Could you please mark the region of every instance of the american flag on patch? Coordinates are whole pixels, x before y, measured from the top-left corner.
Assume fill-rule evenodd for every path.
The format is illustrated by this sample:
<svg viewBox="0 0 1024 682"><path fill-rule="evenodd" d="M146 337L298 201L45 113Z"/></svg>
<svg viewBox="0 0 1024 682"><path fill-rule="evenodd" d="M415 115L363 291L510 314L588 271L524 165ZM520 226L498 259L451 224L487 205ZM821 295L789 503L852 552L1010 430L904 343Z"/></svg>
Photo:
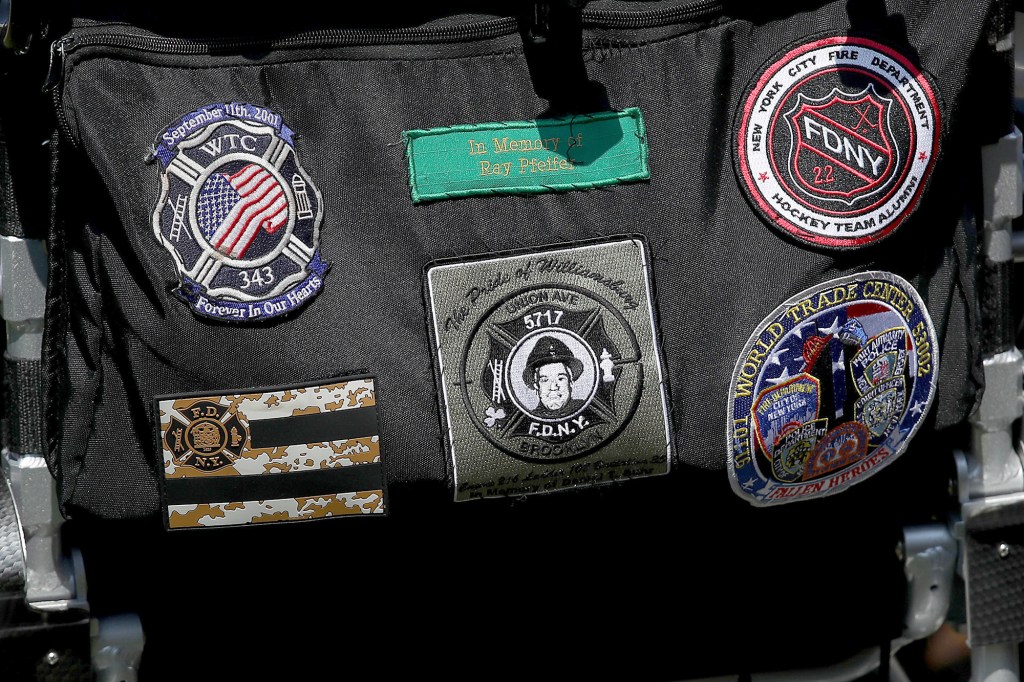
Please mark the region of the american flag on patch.
<svg viewBox="0 0 1024 682"><path fill-rule="evenodd" d="M257 164L249 164L232 175L214 174L204 184L197 197L197 216L200 228L208 241L217 251L231 258L242 258L262 228L271 235L288 222L288 203L283 189L271 173Z"/></svg>

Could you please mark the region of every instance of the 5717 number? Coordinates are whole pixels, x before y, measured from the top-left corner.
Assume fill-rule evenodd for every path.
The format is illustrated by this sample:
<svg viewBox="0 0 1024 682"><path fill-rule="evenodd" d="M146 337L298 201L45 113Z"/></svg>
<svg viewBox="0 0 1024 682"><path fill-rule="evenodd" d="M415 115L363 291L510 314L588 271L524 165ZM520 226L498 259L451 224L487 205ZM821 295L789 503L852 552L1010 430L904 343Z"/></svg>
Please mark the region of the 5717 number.
<svg viewBox="0 0 1024 682"><path fill-rule="evenodd" d="M527 329L532 329L545 326L552 326L557 325L565 312L561 310L557 310L547 309L547 310L531 313L524 316L523 319Z"/></svg>

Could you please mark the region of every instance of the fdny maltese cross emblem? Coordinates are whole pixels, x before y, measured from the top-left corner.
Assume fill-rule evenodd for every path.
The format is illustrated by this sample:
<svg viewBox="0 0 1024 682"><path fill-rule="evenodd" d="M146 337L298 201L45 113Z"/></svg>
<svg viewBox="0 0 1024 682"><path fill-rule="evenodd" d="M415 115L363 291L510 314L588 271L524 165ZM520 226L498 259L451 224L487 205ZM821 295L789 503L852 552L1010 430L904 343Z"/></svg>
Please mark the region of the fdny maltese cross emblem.
<svg viewBox="0 0 1024 682"><path fill-rule="evenodd" d="M529 461L569 460L581 457L603 443L631 412L642 391L641 353L632 329L615 315L615 309L601 298L573 288L553 286L515 291L501 301L467 345L462 386L468 412L483 422L482 434L499 448L514 457Z"/></svg>
<svg viewBox="0 0 1024 682"><path fill-rule="evenodd" d="M190 420L187 424L173 417L162 440L165 449L172 454L174 463L179 466L190 466L203 471L213 471L226 467L240 457L248 439L248 428L235 412L229 411L227 406L212 400L198 401L182 413Z"/></svg>
<svg viewBox="0 0 1024 682"><path fill-rule="evenodd" d="M319 229L322 218L322 199L315 185L298 162L292 131L275 112L248 103L212 104L186 115L160 133L149 160L160 162L161 194L152 218L155 237L171 254L180 281L175 293L199 315L220 320L245 321L283 316L306 303L320 291L329 265L319 254Z"/></svg>

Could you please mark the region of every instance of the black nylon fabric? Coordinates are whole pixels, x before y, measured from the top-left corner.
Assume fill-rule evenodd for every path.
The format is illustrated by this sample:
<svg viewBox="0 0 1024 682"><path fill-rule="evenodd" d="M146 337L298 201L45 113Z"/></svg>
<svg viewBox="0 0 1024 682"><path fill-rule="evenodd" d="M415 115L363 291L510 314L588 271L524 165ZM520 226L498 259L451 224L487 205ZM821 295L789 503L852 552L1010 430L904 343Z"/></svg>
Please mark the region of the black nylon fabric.
<svg viewBox="0 0 1024 682"><path fill-rule="evenodd" d="M10 168L10 161L7 141L2 129L0 129L0 233L9 236L24 238L24 231L19 213L13 185L13 178Z"/></svg>
<svg viewBox="0 0 1024 682"><path fill-rule="evenodd" d="M103 485L112 468L155 468L150 396L178 391L285 384L363 368L400 379L401 394L382 419L390 449L404 454L391 473L400 481L444 481L444 456L420 444L439 437L419 271L431 260L626 233L645 233L651 247L679 458L684 464L722 469L723 397L738 350L766 312L795 292L825 280L868 269L891 270L911 280L926 299L936 326L958 344L967 336L964 308L951 317L960 263L953 256L963 181L953 163L938 165L926 203L892 239L854 253L821 253L780 237L755 217L736 183L729 146L734 114L745 85L778 50L814 32L857 29L909 41L929 59L923 64L938 80L944 118L943 158L957 155L959 95L966 76L962 55L970 52L984 19L977 11L967 14L962 37L939 31L937 14L917 6L888 15L847 17L843 6L825 6L812 17L777 21L766 27L735 19L673 37L662 34L643 46L592 55L590 78L606 86L613 108L639 103L644 113L652 149L652 181L603 191L443 202L411 207L400 131L455 122L530 118L544 108L531 89L515 36L446 47L441 54L429 46L337 49L313 54L280 50L264 58L178 57L87 47L68 55L62 101L87 165L76 173L76 225L67 225L68 239L84 240L72 250L72 305L84 307L75 322L95 327L77 333L77 351L102 383L94 420L128 424L73 442L63 456L68 465L84 459L89 491ZM320 179L326 206L322 252L336 263L320 296L290 320L239 326L202 321L167 293L176 282L169 260L150 234L151 211L157 199L157 168L139 161L160 130L176 117L210 101L257 100L275 109L297 132L299 157L311 176ZM963 419L965 406L946 407L967 392L961 367L968 365L953 355L939 385L939 429ZM135 499L138 514L156 509L147 489ZM264 348L288 348L287 361L266 361ZM115 447L130 430L139 449ZM380 319L368 325L363 312L381 309ZM721 286L724 278L740 279L741 286ZM101 341L98 357L83 351ZM71 504L89 508L95 503L71 498ZM684 74L664 65L688 64ZM729 94L710 102L708 92Z"/></svg>
<svg viewBox="0 0 1024 682"><path fill-rule="evenodd" d="M585 28L587 77L605 88L611 108L641 107L650 146L651 181L584 192L455 200L412 206L401 131L457 124L534 118L548 107L534 93L518 34L451 44L254 50L240 54L166 55L111 45L69 50L58 97L72 135L61 140L47 334L51 377L51 463L59 473L64 510L85 527L96 548L108 547L105 534L127 532L155 552L131 573L150 626L171 636L186 616L167 617L161 604L204 609L210 623L235 611L247 590L261 589L260 575L232 576L231 595L215 586L156 584L165 559L186 567L260 565L269 546L285 557L325 542L375 559L389 602L440 616L421 632L410 622L392 625L394 636L421 636L425 649L489 652L536 626L530 615L548 608L573 624L567 637L581 646L600 645L608 628L627 622L637 636L607 658L561 660L557 670L606 672L629 661L634 673L660 677L766 670L833 661L900 633L904 595L902 569L893 552L902 526L943 512L950 470L942 454L960 439L977 387L976 224L963 207L977 202L977 129L990 107L1009 106L1009 90L966 94L975 54L984 51L985 3L957 2L828 3L793 15L713 15L703 22L632 30ZM421 272L433 260L632 233L647 237L675 440L675 459L669 476L523 499L452 504L449 454L442 440ZM889 270L910 280L927 303L942 349L936 404L908 451L878 475L833 498L754 510L732 492L726 471L726 401L733 365L752 331L780 302L817 283L865 270ZM736 177L731 149L736 112L748 84L784 47L848 29L896 44L931 75L942 107L941 156L917 213L881 244L850 252L825 252L780 236L751 208ZM379 377L381 439L391 518L315 522L298 529L236 529L162 539L156 525L138 521L158 513L158 456L153 396L283 385L369 372ZM207 103L243 100L271 107L295 132L299 160L324 197L321 251L333 265L317 298L295 314L269 323L236 325L200 319L169 293L178 281L169 256L153 237L152 212L159 195L158 167L143 162L156 136L171 122ZM332 567L318 566L301 589L327 605L353 598L349 591L322 589ZM646 621L653 609L674 614L670 633ZM489 604L469 576L486 576L486 589L508 600ZM149 656L174 658L171 645L153 638ZM90 585L101 601L125 585ZM78 35L130 29L78 27ZM355 601L373 609L376 591ZM399 568L416 564L413 582Z"/></svg>

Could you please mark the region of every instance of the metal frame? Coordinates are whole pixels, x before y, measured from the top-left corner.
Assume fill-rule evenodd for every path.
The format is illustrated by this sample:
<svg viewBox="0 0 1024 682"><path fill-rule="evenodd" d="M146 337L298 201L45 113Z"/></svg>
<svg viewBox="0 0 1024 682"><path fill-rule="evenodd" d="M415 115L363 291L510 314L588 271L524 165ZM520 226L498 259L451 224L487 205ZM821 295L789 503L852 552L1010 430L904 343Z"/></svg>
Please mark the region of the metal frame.
<svg viewBox="0 0 1024 682"><path fill-rule="evenodd" d="M56 484L41 453L20 453L4 450L0 455L0 485L10 483L17 523L22 531L21 547L0 549L21 554L9 560L23 563L21 590L28 607L42 614L77 612L89 613L84 562L79 550L65 547L62 537L63 518L59 509ZM6 355L12 359L37 361L41 358L47 272L47 258L44 242L0 235L0 317L4 318L7 341ZM92 664L97 682L136 682L144 641L141 623L135 613L92 620L90 630ZM52 649L43 659L51 666L58 664L59 654Z"/></svg>

